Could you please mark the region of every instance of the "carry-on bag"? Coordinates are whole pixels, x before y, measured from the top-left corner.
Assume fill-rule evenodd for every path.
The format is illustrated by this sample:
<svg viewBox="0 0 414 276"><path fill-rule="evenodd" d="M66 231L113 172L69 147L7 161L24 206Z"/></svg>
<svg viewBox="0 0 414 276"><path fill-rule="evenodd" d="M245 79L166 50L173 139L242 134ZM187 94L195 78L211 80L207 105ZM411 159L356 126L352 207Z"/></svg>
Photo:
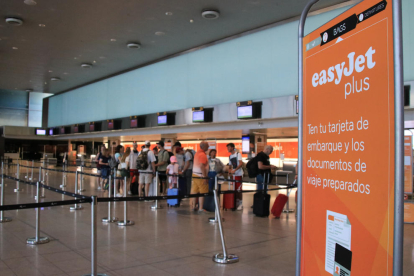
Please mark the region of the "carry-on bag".
<svg viewBox="0 0 414 276"><path fill-rule="evenodd" d="M179 207L180 205L180 199L167 199L167 206L170 207ZM170 196L175 196L179 195L180 191L178 188L172 188L167 190L167 195Z"/></svg>
<svg viewBox="0 0 414 276"><path fill-rule="evenodd" d="M230 193L226 194L223 194L223 209L225 210L229 209L233 211L236 210L236 193ZM235 191L235 182L233 182L229 181L229 191ZM233 181L235 178L233 175L232 177Z"/></svg>
<svg viewBox="0 0 414 276"><path fill-rule="evenodd" d="M179 176L178 179L178 185L179 191L181 196L187 195L187 193L186 178L183 176Z"/></svg>
<svg viewBox="0 0 414 276"><path fill-rule="evenodd" d="M259 217L268 217L270 213L269 211L270 207L270 196L267 192L267 186L269 182L270 176L269 174L265 175L263 183L262 182L263 187L263 191L260 191L254 194L253 209L253 214L254 214ZM266 177L267 175L267 180L266 182Z"/></svg>
<svg viewBox="0 0 414 276"><path fill-rule="evenodd" d="M137 182L133 182L135 183L131 183L130 188L130 190L132 195L138 195L139 191L138 192L139 186Z"/></svg>
<svg viewBox="0 0 414 276"><path fill-rule="evenodd" d="M288 196L287 196L284 194L279 194L276 198L276 199L271 210L271 212L276 218L280 218L282 212L284 207L288 200Z"/></svg>

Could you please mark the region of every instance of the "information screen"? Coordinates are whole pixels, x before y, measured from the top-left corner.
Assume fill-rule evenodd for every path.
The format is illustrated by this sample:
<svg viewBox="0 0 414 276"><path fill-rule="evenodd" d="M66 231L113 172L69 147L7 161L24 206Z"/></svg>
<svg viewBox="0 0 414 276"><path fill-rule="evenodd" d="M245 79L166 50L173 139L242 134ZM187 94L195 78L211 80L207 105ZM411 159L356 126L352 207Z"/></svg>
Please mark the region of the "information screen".
<svg viewBox="0 0 414 276"><path fill-rule="evenodd" d="M78 126L74 126L74 133L78 133L79 129Z"/></svg>
<svg viewBox="0 0 414 276"><path fill-rule="evenodd" d="M65 134L65 129L66 128L62 127L60 129L60 134Z"/></svg>
<svg viewBox="0 0 414 276"><path fill-rule="evenodd" d="M242 153L246 154L250 152L250 137L248 136L243 136L242 139Z"/></svg>
<svg viewBox="0 0 414 276"><path fill-rule="evenodd" d="M90 124L89 127L89 131L94 131L95 129L95 125L94 124Z"/></svg>
<svg viewBox="0 0 414 276"><path fill-rule="evenodd" d="M161 115L159 116L158 117L158 125L167 125L167 115Z"/></svg>
<svg viewBox="0 0 414 276"><path fill-rule="evenodd" d="M136 119L131 119L130 126L131 128L135 128L138 127L138 120Z"/></svg>
<svg viewBox="0 0 414 276"><path fill-rule="evenodd" d="M44 135L46 135L46 130L44 129L36 129L36 135L46 136Z"/></svg>
<svg viewBox="0 0 414 276"><path fill-rule="evenodd" d="M240 106L242 107L238 107L237 110L238 119L241 119L252 118L253 112L252 106Z"/></svg>
<svg viewBox="0 0 414 276"><path fill-rule="evenodd" d="M193 114L193 122L204 122L204 111L194 111Z"/></svg>
<svg viewBox="0 0 414 276"><path fill-rule="evenodd" d="M113 130L114 128L114 122L113 121L109 121L108 124L108 130Z"/></svg>
<svg viewBox="0 0 414 276"><path fill-rule="evenodd" d="M49 135L54 135L54 133L53 129L49 129Z"/></svg>

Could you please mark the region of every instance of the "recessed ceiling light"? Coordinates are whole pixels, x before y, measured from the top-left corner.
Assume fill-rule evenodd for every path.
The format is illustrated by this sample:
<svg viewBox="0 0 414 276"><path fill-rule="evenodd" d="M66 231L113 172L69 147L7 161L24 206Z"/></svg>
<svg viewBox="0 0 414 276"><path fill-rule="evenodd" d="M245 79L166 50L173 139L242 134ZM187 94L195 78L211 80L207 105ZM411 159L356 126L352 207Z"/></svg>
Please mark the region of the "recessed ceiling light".
<svg viewBox="0 0 414 276"><path fill-rule="evenodd" d="M40 27L45 27L47 25L43 24L39 24Z"/></svg>
<svg viewBox="0 0 414 276"><path fill-rule="evenodd" d="M94 63L96 63L95 59L93 62Z"/></svg>
<svg viewBox="0 0 414 276"><path fill-rule="evenodd" d="M32 89L27 89L24 91L28 92L32 92L34 90Z"/></svg>
<svg viewBox="0 0 414 276"><path fill-rule="evenodd" d="M208 19L217 19L219 16L220 15L218 11L212 10L204 10L201 14L203 18Z"/></svg>
<svg viewBox="0 0 414 276"><path fill-rule="evenodd" d="M78 57L74 57L75 61L77 58Z"/></svg>
<svg viewBox="0 0 414 276"><path fill-rule="evenodd" d="M80 67L85 68L91 68L92 66L92 64L84 63L80 65L82 66Z"/></svg>
<svg viewBox="0 0 414 276"><path fill-rule="evenodd" d="M127 46L128 48L133 49L137 49L141 48L141 45L138 43L130 42L132 43L128 43Z"/></svg>
<svg viewBox="0 0 414 276"><path fill-rule="evenodd" d="M13 50L17 50L19 48L15 47L12 47Z"/></svg>
<svg viewBox="0 0 414 276"><path fill-rule="evenodd" d="M195 21L192 19L190 19L190 23L193 23Z"/></svg>
<svg viewBox="0 0 414 276"><path fill-rule="evenodd" d="M44 83L47 84L47 82Z"/></svg>
<svg viewBox="0 0 414 276"><path fill-rule="evenodd" d="M117 40L115 39L110 39L111 42L115 42Z"/></svg>
<svg viewBox="0 0 414 276"><path fill-rule="evenodd" d="M62 74L66 75L69 73L65 72Z"/></svg>
<svg viewBox="0 0 414 276"><path fill-rule="evenodd" d="M61 79L57 77L53 77L52 76L51 81L60 81Z"/></svg>
<svg viewBox="0 0 414 276"><path fill-rule="evenodd" d="M165 35L165 33L161 31L157 31L156 33L155 31L155 35L160 36Z"/></svg>
<svg viewBox="0 0 414 276"><path fill-rule="evenodd" d="M50 73L54 71L50 70L48 72Z"/></svg>
<svg viewBox="0 0 414 276"><path fill-rule="evenodd" d="M171 12L168 12L164 13L168 16L170 16L174 14Z"/></svg>
<svg viewBox="0 0 414 276"><path fill-rule="evenodd" d="M21 19L17 18L7 18L6 17L5 22L10 25L19 26L23 24L23 21Z"/></svg>
<svg viewBox="0 0 414 276"><path fill-rule="evenodd" d="M25 0L24 3L28 5L36 5L37 3L33 0Z"/></svg>

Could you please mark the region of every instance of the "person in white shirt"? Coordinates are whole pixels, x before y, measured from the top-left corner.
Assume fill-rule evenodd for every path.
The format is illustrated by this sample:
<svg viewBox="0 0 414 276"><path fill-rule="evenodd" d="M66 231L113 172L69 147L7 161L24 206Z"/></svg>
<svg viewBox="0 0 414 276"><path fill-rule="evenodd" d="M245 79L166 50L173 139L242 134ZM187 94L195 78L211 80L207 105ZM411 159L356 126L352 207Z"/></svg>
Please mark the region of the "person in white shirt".
<svg viewBox="0 0 414 276"><path fill-rule="evenodd" d="M236 180L235 185L235 190L242 190L242 179L243 175L242 164L242 156L240 152L239 152L235 149L235 145L233 143L229 143L228 145L227 143L227 149L230 154L229 159L229 166L230 164L229 174L233 175L233 180ZM237 193L236 196L236 200L237 210L242 210L243 208L242 201L243 197L243 193Z"/></svg>
<svg viewBox="0 0 414 276"><path fill-rule="evenodd" d="M144 184L145 186L145 196L148 196L150 185L152 181L153 177L153 175L155 172L155 159L156 161L154 154L152 150L150 150L150 141L145 141L145 146L139 155L140 156L143 155L147 155L147 164L144 164L148 167L139 170L140 174L139 175L139 196L142 197L142 190ZM139 157L137 161L140 165L140 159Z"/></svg>

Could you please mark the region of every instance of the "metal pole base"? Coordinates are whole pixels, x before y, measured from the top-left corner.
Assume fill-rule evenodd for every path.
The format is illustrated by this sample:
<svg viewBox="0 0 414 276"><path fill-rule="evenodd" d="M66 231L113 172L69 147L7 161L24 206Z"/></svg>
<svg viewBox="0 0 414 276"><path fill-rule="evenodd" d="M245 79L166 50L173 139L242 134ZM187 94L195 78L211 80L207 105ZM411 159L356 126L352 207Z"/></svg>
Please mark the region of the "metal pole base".
<svg viewBox="0 0 414 276"><path fill-rule="evenodd" d="M70 207L70 210L81 210L84 208L80 205L76 205L78 206L74 206Z"/></svg>
<svg viewBox="0 0 414 276"><path fill-rule="evenodd" d="M156 205L152 206L151 207L152 210L162 209L163 207L159 205L158 206Z"/></svg>
<svg viewBox="0 0 414 276"><path fill-rule="evenodd" d="M78 189L78 193L86 191L85 189Z"/></svg>
<svg viewBox="0 0 414 276"><path fill-rule="evenodd" d="M294 209L290 209L288 210L283 210L283 213L292 213L296 211Z"/></svg>
<svg viewBox="0 0 414 276"><path fill-rule="evenodd" d="M14 189L14 192L18 192L23 191L23 189Z"/></svg>
<svg viewBox="0 0 414 276"><path fill-rule="evenodd" d="M212 223L219 223L217 222L219 221L214 218L209 218L209 222Z"/></svg>
<svg viewBox="0 0 414 276"><path fill-rule="evenodd" d="M86 274L82 276L108 276L110 275L99 273L95 275L91 274Z"/></svg>
<svg viewBox="0 0 414 276"><path fill-rule="evenodd" d="M37 242L35 237L34 237L32 238L27 239L27 244L35 245L48 243L50 241L48 237L39 237Z"/></svg>
<svg viewBox="0 0 414 276"><path fill-rule="evenodd" d="M9 222L13 221L12 220L12 218L7 217L3 217L3 219L0 219L0 223Z"/></svg>
<svg viewBox="0 0 414 276"><path fill-rule="evenodd" d="M58 187L63 188L67 186L66 183L64 186L63 184Z"/></svg>
<svg viewBox="0 0 414 276"><path fill-rule="evenodd" d="M236 263L239 262L239 257L237 255L231 254L230 254L225 258L223 254L221 253L219 253L213 256L213 261L217 263L226 264Z"/></svg>
<svg viewBox="0 0 414 276"><path fill-rule="evenodd" d="M116 217L112 217L108 219L106 216L104 219L103 217L101 221L107 223L111 223L118 222L118 218Z"/></svg>
<svg viewBox="0 0 414 276"><path fill-rule="evenodd" d="M128 220L126 221L120 221L117 223L119 227L120 226L131 226L135 224L135 222L133 221Z"/></svg>

